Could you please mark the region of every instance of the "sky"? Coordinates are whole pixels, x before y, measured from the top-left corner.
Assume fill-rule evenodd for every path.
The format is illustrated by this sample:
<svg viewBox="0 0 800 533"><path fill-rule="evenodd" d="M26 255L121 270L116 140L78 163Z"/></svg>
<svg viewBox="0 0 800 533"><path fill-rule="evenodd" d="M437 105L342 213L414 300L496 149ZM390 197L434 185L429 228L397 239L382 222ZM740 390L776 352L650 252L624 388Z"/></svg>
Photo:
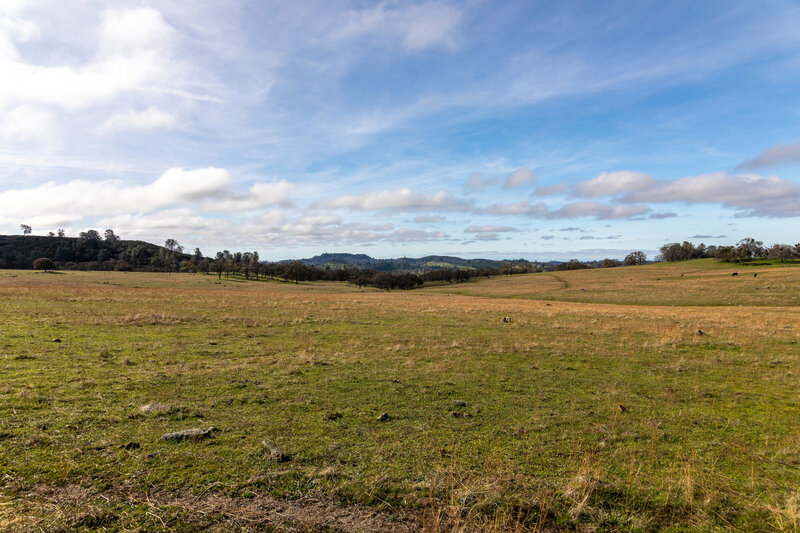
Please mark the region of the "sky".
<svg viewBox="0 0 800 533"><path fill-rule="evenodd" d="M265 259L301 258L324 252L365 253L374 257L417 257L430 254L544 260L621 258L637 249L651 256L666 242L729 244L750 236L768 243L800 243L800 5L795 1L484 1L434 2L278 1L122 1L0 0L0 234L20 234L20 224L30 225L37 236L63 229L72 237L89 228L161 244L168 238L212 256L219 250L256 251Z"/></svg>

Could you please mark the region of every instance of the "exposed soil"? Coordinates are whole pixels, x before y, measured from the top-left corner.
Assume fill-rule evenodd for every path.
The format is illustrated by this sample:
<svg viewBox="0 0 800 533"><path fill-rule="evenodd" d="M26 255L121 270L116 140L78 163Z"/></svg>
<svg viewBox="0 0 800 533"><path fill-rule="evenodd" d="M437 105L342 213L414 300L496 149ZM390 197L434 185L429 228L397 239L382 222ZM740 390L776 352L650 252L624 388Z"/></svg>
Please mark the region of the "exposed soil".
<svg viewBox="0 0 800 533"><path fill-rule="evenodd" d="M391 514L356 505L344 505L321 495L304 497L294 500L279 500L265 494L257 494L250 498L232 497L216 493L199 496L184 492L157 492L145 494L123 489L110 489L102 492L76 485L61 486L40 486L27 490L17 491L13 500L5 505L6 519L0 518L1 530L12 532L43 531L65 531L82 527L90 529L139 529L142 524L126 524L125 512L120 509L126 505L146 506L156 526L168 530L175 526L185 530L188 523L208 531L275 531L295 533L346 533L389 532L408 533L420 531L418 518L405 510ZM180 523L175 520L176 514L180 516Z"/></svg>

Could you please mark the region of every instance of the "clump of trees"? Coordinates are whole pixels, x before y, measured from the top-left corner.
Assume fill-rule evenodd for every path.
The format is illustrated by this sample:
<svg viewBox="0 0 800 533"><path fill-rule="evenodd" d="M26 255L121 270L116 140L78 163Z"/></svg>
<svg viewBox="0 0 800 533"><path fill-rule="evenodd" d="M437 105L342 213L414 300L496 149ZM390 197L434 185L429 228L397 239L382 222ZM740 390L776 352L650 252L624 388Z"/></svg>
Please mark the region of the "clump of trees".
<svg viewBox="0 0 800 533"><path fill-rule="evenodd" d="M647 261L647 257L645 253L641 251L637 251L627 254L622 263L626 266L644 265Z"/></svg>
<svg viewBox="0 0 800 533"><path fill-rule="evenodd" d="M592 267L576 259L571 259L567 262L558 264L556 267L556 271L563 271L574 270L587 269Z"/></svg>
<svg viewBox="0 0 800 533"><path fill-rule="evenodd" d="M717 251L717 246L706 246L703 242L696 246L688 241L681 243L669 243L662 246L659 251L660 253L656 257L656 261L661 261L670 262L694 259L714 257Z"/></svg>
<svg viewBox="0 0 800 533"><path fill-rule="evenodd" d="M800 243L795 245L781 244L775 244L770 247L765 247L763 241L749 237L741 240L735 245L727 246L705 246L702 242L698 245L685 241L681 243L669 243L662 246L656 260L668 262L702 258L714 258L720 261L742 263L749 260L764 259L780 260L781 262L800 259Z"/></svg>

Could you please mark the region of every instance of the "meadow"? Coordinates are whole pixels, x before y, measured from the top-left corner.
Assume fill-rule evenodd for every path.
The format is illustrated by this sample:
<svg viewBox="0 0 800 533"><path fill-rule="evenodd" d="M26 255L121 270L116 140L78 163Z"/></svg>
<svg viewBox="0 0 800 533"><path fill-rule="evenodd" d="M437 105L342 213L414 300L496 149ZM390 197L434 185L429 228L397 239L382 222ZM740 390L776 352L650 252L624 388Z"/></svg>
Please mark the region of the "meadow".
<svg viewBox="0 0 800 533"><path fill-rule="evenodd" d="M325 282L295 284L187 274L0 271L0 531L664 531L797 531L800 523L800 267L769 264L739 266L701 260L670 264L519 275L390 292ZM175 442L162 440L162 435L189 428L214 428L207 437ZM281 447L290 458L276 461L264 439Z"/></svg>

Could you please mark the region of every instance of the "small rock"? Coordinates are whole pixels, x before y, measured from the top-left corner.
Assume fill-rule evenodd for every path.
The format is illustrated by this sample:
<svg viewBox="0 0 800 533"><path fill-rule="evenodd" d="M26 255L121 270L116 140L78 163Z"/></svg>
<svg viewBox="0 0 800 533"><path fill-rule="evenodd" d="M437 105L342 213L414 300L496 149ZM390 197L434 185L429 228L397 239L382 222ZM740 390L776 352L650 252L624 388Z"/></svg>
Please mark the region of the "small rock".
<svg viewBox="0 0 800 533"><path fill-rule="evenodd" d="M705 334L706 333L699 329L698 328L695 332L696 335L700 336L705 335Z"/></svg>
<svg viewBox="0 0 800 533"><path fill-rule="evenodd" d="M502 320L503 323L511 323L512 321L512 319L511 318L506 316L507 317L503 317Z"/></svg>
<svg viewBox="0 0 800 533"><path fill-rule="evenodd" d="M473 494L469 494L459 499L459 504L462 506L466 507L474 505L477 501L477 497Z"/></svg>
<svg viewBox="0 0 800 533"><path fill-rule="evenodd" d="M152 413L162 413L170 411L170 406L160 403L155 402L149 403L144 405L140 407L140 411L145 414Z"/></svg>
<svg viewBox="0 0 800 533"><path fill-rule="evenodd" d="M454 411L450 414L455 418L470 418L474 415L467 413L456 411Z"/></svg>
<svg viewBox="0 0 800 533"><path fill-rule="evenodd" d="M342 413L336 412L332 413L328 413L322 418L327 421L334 421L339 419L343 417Z"/></svg>
<svg viewBox="0 0 800 533"><path fill-rule="evenodd" d="M281 448L278 445L267 439L263 439L262 444L269 452L271 458L280 463L285 462L290 460L291 456L288 454Z"/></svg>
<svg viewBox="0 0 800 533"><path fill-rule="evenodd" d="M453 400L453 402L452 402L455 406L462 407L466 407L467 403L465 401L461 400Z"/></svg>
<svg viewBox="0 0 800 533"><path fill-rule="evenodd" d="M619 412L623 413L627 412L627 408L622 405L623 404L618 404L617 407L619 411Z"/></svg>
<svg viewBox="0 0 800 533"><path fill-rule="evenodd" d="M384 422L389 420L390 418L389 414L385 412L383 413L377 417L377 420L380 422Z"/></svg>
<svg viewBox="0 0 800 533"><path fill-rule="evenodd" d="M169 441L200 440L211 436L211 432L216 428L205 429L197 428L192 428L176 432L164 434L160 440Z"/></svg>
<svg viewBox="0 0 800 533"><path fill-rule="evenodd" d="M120 445L119 448L125 450L133 450L138 449L140 448L140 444L141 443L132 441L125 444Z"/></svg>
<svg viewBox="0 0 800 533"><path fill-rule="evenodd" d="M62 342L60 338L55 338L50 342L56 343L60 343Z"/></svg>

